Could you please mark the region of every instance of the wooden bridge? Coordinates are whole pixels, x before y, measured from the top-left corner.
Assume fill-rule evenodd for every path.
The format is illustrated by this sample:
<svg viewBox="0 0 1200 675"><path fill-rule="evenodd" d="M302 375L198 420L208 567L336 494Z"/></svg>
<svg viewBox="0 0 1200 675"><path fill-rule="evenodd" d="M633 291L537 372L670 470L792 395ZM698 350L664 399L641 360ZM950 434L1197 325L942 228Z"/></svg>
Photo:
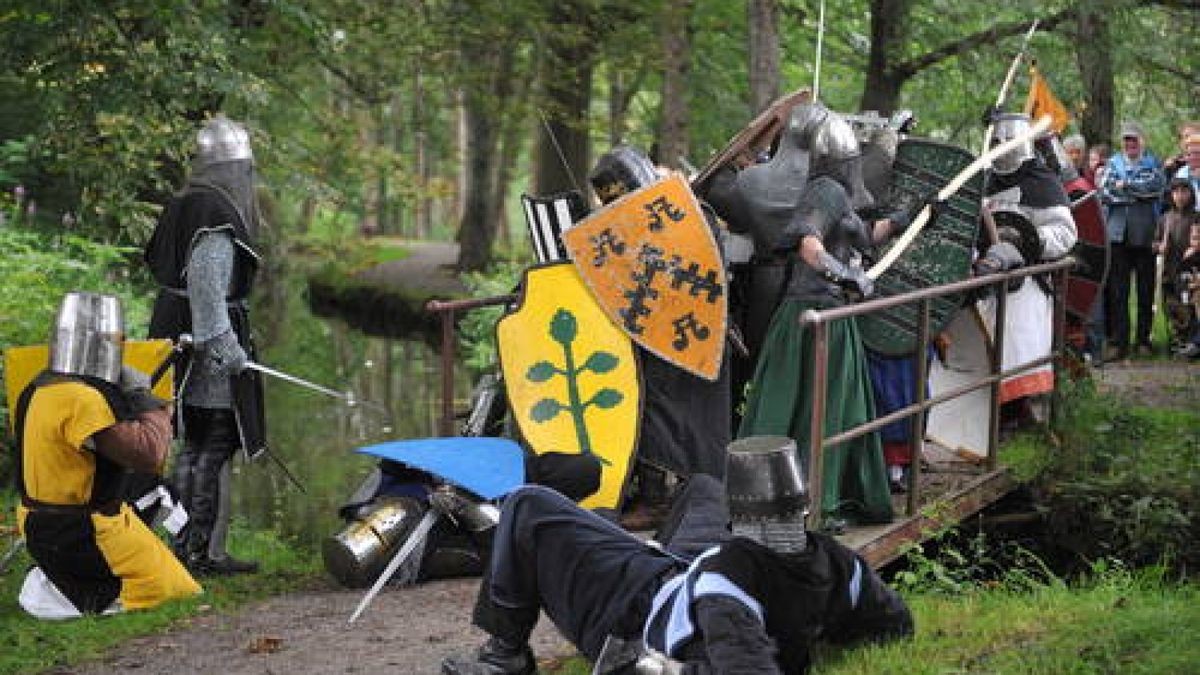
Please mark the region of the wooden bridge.
<svg viewBox="0 0 1200 675"><path fill-rule="evenodd" d="M897 517L889 525L853 526L838 537L877 567L896 560L908 544L924 541L943 528L961 522L1002 498L1018 486L1010 470L998 464L1000 383L1007 377L1047 365L1054 366L1056 383L1065 357L1066 310L1064 292L1067 274L1075 263L1071 258L826 310L806 312L800 320L814 331L813 370L815 391L810 428L814 437L807 467L812 503L821 503L823 453L836 451L836 444L876 431L893 422L910 420L910 446L916 448L906 493L892 496ZM1040 274L1054 276L1053 343L1051 355L1002 370L1003 330L990 337L986 350L990 365L986 373L930 396L924 385L928 379L928 365L923 349L913 356L918 386L912 405L830 437L824 436L827 330L829 322L909 304L917 305L916 345L930 344L930 305L936 298L1006 287L1011 280ZM923 419L934 407L980 391L988 392L988 404L979 424L985 425L986 454L975 454L928 439ZM481 307L515 302L516 295L453 301L431 301L426 309L441 314L443 375L440 433L452 436L455 418L452 370L455 348L453 327L456 313ZM995 325L1005 325L1006 293L996 294ZM815 509L808 526L814 529L821 527L821 514ZM1049 403L1051 419L1057 404L1057 390Z"/></svg>

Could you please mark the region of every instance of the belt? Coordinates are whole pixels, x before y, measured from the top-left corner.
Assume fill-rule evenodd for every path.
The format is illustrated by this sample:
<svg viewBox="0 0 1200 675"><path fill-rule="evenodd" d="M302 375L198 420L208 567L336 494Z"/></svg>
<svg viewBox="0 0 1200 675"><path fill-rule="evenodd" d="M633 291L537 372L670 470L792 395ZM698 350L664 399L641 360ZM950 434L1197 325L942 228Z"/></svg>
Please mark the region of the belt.
<svg viewBox="0 0 1200 675"><path fill-rule="evenodd" d="M120 512L121 500L111 500L100 504L66 505L45 503L26 497L22 497L22 505L30 511L35 512L64 515L88 515L94 512L107 516L115 516Z"/></svg>

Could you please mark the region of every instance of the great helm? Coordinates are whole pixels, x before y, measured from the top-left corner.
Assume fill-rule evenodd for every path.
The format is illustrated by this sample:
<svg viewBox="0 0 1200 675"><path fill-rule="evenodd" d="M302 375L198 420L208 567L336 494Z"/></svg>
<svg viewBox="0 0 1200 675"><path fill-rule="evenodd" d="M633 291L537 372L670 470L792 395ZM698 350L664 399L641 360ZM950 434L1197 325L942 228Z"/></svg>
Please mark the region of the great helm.
<svg viewBox="0 0 1200 675"><path fill-rule="evenodd" d="M988 141L989 147L993 147L1017 137L1027 132L1031 126L1029 116L1019 113L1001 113L994 118L991 136ZM1006 175L1015 172L1026 161L1031 159L1035 156L1032 138L1021 143L1011 150L993 159L991 168L998 173Z"/></svg>
<svg viewBox="0 0 1200 675"><path fill-rule="evenodd" d="M216 114L198 131L196 140L197 150L193 165L200 167L231 161L254 161L248 133L242 125L228 118L223 114Z"/></svg>
<svg viewBox="0 0 1200 675"><path fill-rule="evenodd" d="M661 178L655 166L646 155L639 150L629 145L619 145L600 157L589 176L589 181L602 204L607 204L624 195L655 183Z"/></svg>
<svg viewBox="0 0 1200 675"><path fill-rule="evenodd" d="M807 544L804 520L808 511L809 499L805 480L797 459L796 444L791 438L779 436L753 436L734 441L728 447L726 458L726 489L734 534L752 539L780 553L792 553L803 551Z"/></svg>
<svg viewBox="0 0 1200 675"><path fill-rule="evenodd" d="M89 292L68 292L61 302L50 341L50 370L60 373L97 377L116 385L120 376L125 333L120 301L116 296Z"/></svg>

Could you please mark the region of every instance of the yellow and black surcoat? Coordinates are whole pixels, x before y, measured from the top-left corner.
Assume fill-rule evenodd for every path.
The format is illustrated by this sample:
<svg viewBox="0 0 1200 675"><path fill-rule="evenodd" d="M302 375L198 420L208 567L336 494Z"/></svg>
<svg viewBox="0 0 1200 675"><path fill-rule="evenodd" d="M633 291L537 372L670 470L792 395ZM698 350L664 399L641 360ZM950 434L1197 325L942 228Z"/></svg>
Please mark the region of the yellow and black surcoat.
<svg viewBox="0 0 1200 675"><path fill-rule="evenodd" d="M125 609L149 608L170 599L195 595L202 590L166 546L120 498L126 469L96 451L90 439L95 434L131 416L120 390L103 380L43 372L20 394L15 411L18 456L17 481L21 499L17 520L31 555L46 575L82 614L105 611L118 598Z"/></svg>

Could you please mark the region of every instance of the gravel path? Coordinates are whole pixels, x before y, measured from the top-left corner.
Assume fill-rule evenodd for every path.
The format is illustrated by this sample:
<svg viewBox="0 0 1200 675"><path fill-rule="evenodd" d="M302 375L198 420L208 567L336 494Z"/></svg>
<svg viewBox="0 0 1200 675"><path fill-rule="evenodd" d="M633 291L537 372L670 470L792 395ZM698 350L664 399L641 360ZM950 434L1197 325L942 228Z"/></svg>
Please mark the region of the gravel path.
<svg viewBox="0 0 1200 675"><path fill-rule="evenodd" d="M381 672L418 675L437 674L442 657L452 654L469 654L486 639L483 633L470 625L470 612L478 586L477 578L433 582L414 587L385 589L352 627L346 622L365 592L330 589L275 597L232 615L205 613L166 633L134 639L99 661L50 672L88 674L127 672L181 675L189 674L342 673ZM544 617L530 641L539 659L560 659L574 654L574 650L559 634Z"/></svg>

